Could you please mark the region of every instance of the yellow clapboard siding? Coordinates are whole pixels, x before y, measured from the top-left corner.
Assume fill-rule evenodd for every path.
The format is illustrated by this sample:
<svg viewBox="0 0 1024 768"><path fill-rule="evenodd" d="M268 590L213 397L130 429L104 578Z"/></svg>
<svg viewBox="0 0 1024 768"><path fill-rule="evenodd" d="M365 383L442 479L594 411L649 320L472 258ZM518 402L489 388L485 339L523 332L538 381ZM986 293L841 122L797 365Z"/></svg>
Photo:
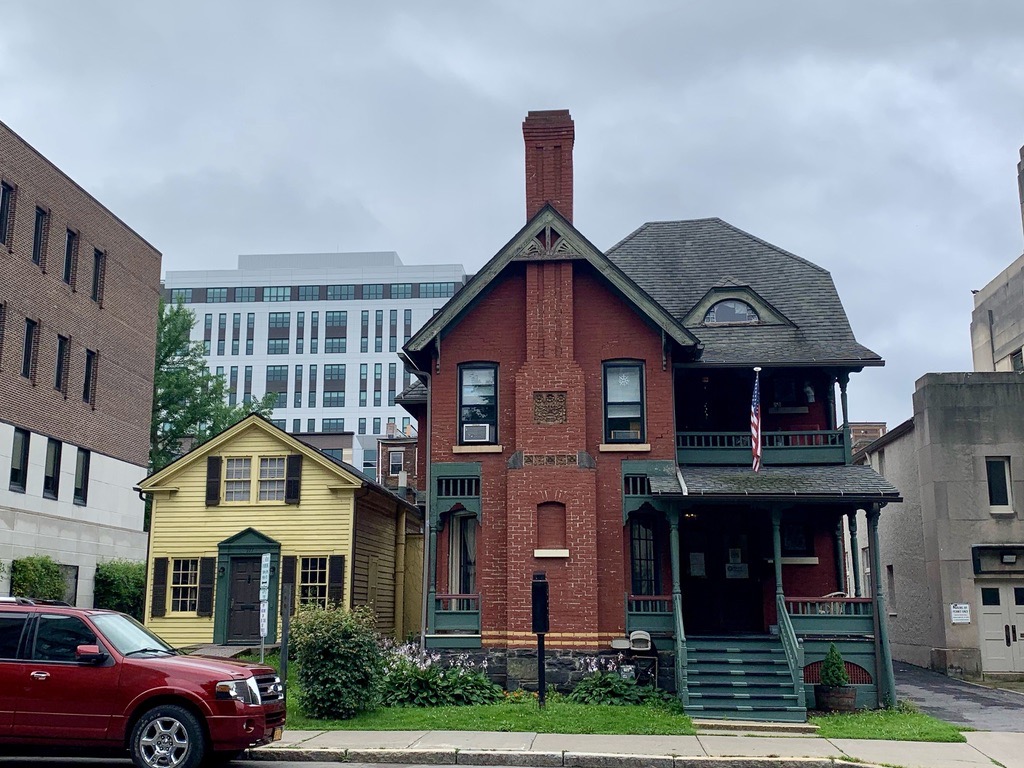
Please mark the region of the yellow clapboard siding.
<svg viewBox="0 0 1024 768"><path fill-rule="evenodd" d="M373 604L377 617L377 629L383 633L394 634L395 623L394 586L396 523L395 518L375 509L360 509L357 516L353 555L352 595L355 603ZM371 590L371 583L375 580L375 590Z"/></svg>
<svg viewBox="0 0 1024 768"><path fill-rule="evenodd" d="M260 456L285 456L297 450L272 430L257 424L245 429L243 422L235 435L193 460L183 459L180 468L162 481L177 491L155 493L150 534L149 575L151 585L153 564L156 558L186 558L217 557L219 543L250 527L281 544L281 556L318 556L340 554L346 556L346 565L351 575L354 493L360 486L330 466L321 466L311 449L303 457L300 504L295 505L273 502L222 503L209 508L206 504L206 455L251 456L253 481L251 496L255 499ZM214 618L182 614L150 617L151 590L146 590L146 624L175 646L213 642ZM345 575L345 603L351 604L352 578ZM390 545L379 554L394 561L393 537ZM393 578L389 587L393 607ZM386 588L382 580L378 585L378 592Z"/></svg>

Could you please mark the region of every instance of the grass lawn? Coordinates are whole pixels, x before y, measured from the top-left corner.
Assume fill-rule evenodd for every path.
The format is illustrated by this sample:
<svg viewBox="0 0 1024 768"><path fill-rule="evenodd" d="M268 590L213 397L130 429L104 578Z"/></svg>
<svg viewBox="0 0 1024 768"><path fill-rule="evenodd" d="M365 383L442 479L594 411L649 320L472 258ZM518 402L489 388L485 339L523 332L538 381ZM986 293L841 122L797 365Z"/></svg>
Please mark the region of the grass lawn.
<svg viewBox="0 0 1024 768"><path fill-rule="evenodd" d="M301 714L293 703L289 703L288 728L300 730L456 730L582 734L610 734L691 735L696 732L689 717L666 707L612 706L575 704L561 700L549 700L543 711L532 701L473 706L424 708L406 707L385 708L362 714L348 720L312 720Z"/></svg>
<svg viewBox="0 0 1024 768"><path fill-rule="evenodd" d="M809 721L819 726L818 736L826 738L841 738L940 742L965 742L961 728L923 713L896 709L892 710L868 710L847 714L812 715Z"/></svg>

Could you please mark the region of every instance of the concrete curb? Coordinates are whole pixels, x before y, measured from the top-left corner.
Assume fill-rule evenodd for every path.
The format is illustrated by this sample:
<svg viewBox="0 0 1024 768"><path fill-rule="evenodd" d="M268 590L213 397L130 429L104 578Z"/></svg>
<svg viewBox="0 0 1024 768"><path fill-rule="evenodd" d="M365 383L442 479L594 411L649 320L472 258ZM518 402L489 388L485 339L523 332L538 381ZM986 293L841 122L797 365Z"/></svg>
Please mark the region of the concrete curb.
<svg viewBox="0 0 1024 768"><path fill-rule="evenodd" d="M881 768L874 764L840 758L800 757L723 757L566 752L548 752L520 750L463 750L442 748L432 749L356 749L306 748L248 749L243 758L254 761L279 762L283 761L426 765L525 766L543 768Z"/></svg>

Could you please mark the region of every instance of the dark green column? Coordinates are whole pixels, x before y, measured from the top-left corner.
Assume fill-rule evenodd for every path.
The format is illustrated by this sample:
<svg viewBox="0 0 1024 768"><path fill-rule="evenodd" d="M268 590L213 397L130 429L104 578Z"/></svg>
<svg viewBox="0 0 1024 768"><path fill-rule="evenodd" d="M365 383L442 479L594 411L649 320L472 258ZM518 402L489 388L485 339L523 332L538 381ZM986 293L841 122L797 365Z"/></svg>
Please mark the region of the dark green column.
<svg viewBox="0 0 1024 768"><path fill-rule="evenodd" d="M836 525L834 541L836 571L838 590L845 593L847 590L845 560L843 556L843 540L844 536L843 517L840 516Z"/></svg>
<svg viewBox="0 0 1024 768"><path fill-rule="evenodd" d="M780 532L782 513L780 509L773 509L771 515L772 523L773 545L773 556L776 586L775 592L777 597L784 596L783 590L782 575L781 534Z"/></svg>
<svg viewBox="0 0 1024 768"><path fill-rule="evenodd" d="M860 552L858 534L857 509L847 513L847 517L850 533L851 563L855 597L862 597L862 585L860 561Z"/></svg>
<svg viewBox="0 0 1024 768"><path fill-rule="evenodd" d="M438 523L436 514L433 510L429 510L428 561L427 608L427 634L436 632L435 620L436 602L437 547Z"/></svg>
<svg viewBox="0 0 1024 768"><path fill-rule="evenodd" d="M683 616L681 585L681 548L679 526L679 510L673 510L667 513L670 527L670 552L672 587L672 597L675 637L674 672L677 695L685 705L688 702L686 659L686 645Z"/></svg>
<svg viewBox="0 0 1024 768"><path fill-rule="evenodd" d="M874 584L874 606L876 611L879 640L880 663L884 686L880 687L882 702L885 706L894 706L896 702L896 692L892 659L887 626L887 613L884 596L878 533L878 523L880 515L880 505L874 503L867 511L867 517L869 533L869 542Z"/></svg>

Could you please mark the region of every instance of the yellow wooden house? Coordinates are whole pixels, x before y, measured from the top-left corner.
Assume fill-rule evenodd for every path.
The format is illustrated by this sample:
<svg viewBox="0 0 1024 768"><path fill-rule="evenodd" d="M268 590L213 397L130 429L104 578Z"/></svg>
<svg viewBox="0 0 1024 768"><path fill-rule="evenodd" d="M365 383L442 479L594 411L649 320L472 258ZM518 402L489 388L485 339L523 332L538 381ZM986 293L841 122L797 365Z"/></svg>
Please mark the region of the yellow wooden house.
<svg viewBox="0 0 1024 768"><path fill-rule="evenodd" d="M283 606L340 602L347 606L372 605L381 632L401 638L418 628L421 601L422 515L416 507L341 461L301 441L253 414L142 481L137 489L152 498L145 623L175 647L201 643L251 644L260 642L261 566L264 554L269 554L267 642L277 642Z"/></svg>

